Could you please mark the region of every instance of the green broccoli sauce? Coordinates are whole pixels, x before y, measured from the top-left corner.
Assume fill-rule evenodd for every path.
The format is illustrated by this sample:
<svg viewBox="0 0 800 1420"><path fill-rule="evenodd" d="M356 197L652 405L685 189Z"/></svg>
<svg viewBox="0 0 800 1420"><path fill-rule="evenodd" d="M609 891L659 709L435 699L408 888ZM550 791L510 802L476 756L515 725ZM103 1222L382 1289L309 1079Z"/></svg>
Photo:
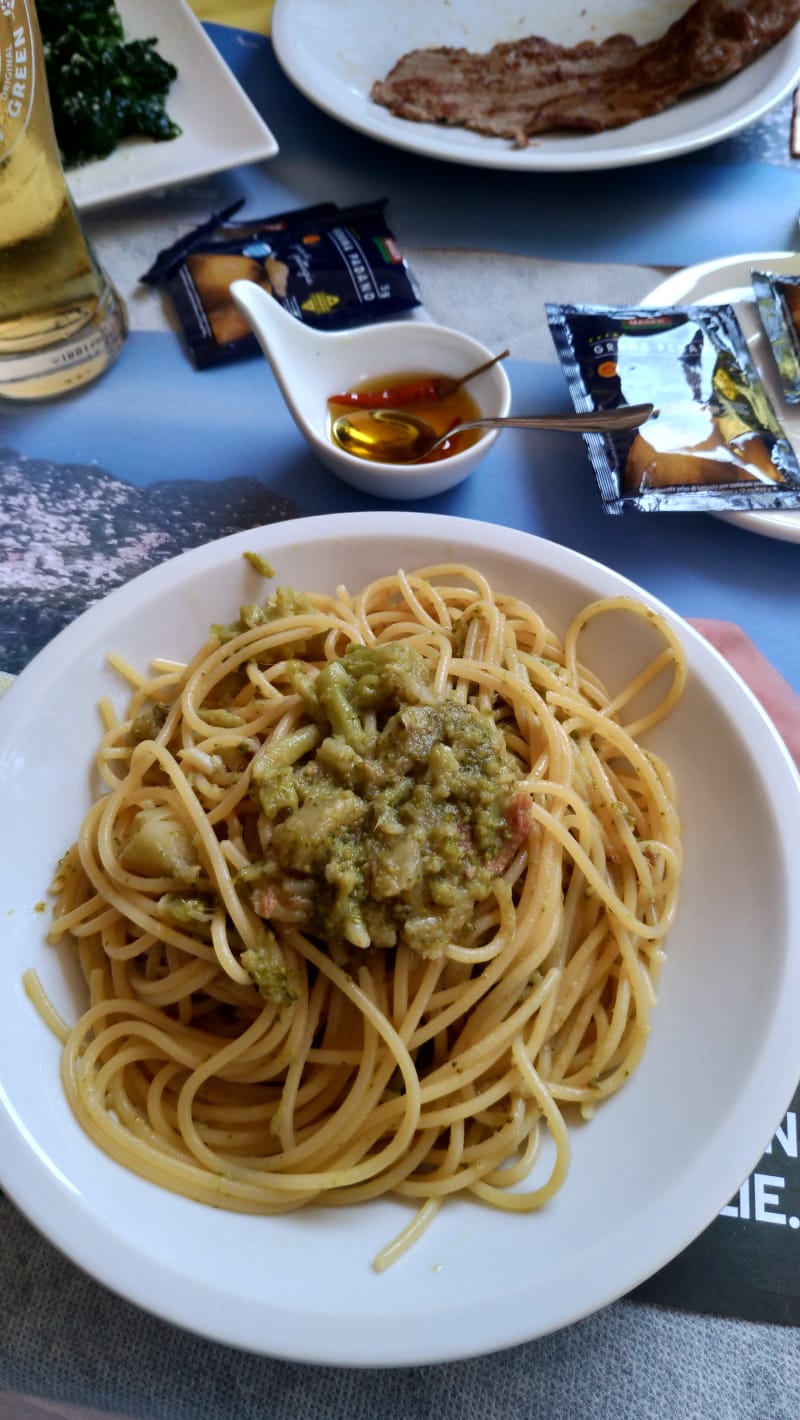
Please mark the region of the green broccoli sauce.
<svg viewBox="0 0 800 1420"><path fill-rule="evenodd" d="M263 996L275 1006L290 1006L298 998L298 992L293 982L291 974L285 966L280 948L273 933L266 929L262 943L246 950L241 955L241 963L249 973Z"/></svg>
<svg viewBox="0 0 800 1420"><path fill-rule="evenodd" d="M65 168L109 155L123 138L138 135L161 141L172 139L182 132L166 112L166 97L178 70L157 53L155 39L127 40L113 0L38 0L37 8L44 48L45 67L55 129Z"/></svg>
<svg viewBox="0 0 800 1420"><path fill-rule="evenodd" d="M251 629L290 616L316 612L316 608L310 598L302 593L295 593L290 587L280 587L274 592L267 602L262 605L248 604L240 606L240 617L232 623L215 623L210 627L211 634L224 643L233 639ZM293 654L300 655L306 648L307 638L300 638L290 646Z"/></svg>
<svg viewBox="0 0 800 1420"><path fill-rule="evenodd" d="M403 942L424 956L435 955L448 943L467 939L476 904L484 900L528 830L524 812L521 831L512 829L514 802L526 800L515 792L520 772L494 719L474 706L435 694L427 661L407 645L391 644L379 647L353 646L342 658L326 666L305 690L313 723L258 754L252 768L252 790L272 828L269 855L258 865L256 893L299 878L313 883L305 928L328 943L387 949ZM246 874L252 888L253 868Z"/></svg>
<svg viewBox="0 0 800 1420"><path fill-rule="evenodd" d="M243 556L250 564L259 575L267 579L272 579L275 575L275 570L272 564L263 555L253 551L245 551Z"/></svg>
<svg viewBox="0 0 800 1420"><path fill-rule="evenodd" d="M235 875L237 891L263 921L258 944L241 951L241 962L264 997L280 1009L296 1001L299 987L286 967L280 943L267 923L288 908L290 920L345 962L358 949L386 950L404 944L425 957L439 955L448 943L468 944L476 912L527 837L531 821L529 796L519 788L520 769L491 713L435 691L430 663L406 643L353 647L317 672L306 663L322 661L324 636L312 622L291 643L282 638L273 653L306 715L305 722L259 749L252 760L250 793L265 821L262 854ZM206 890L197 850L187 826L164 807L142 805L127 828L118 850L122 866L136 875L170 880L157 906L163 920L208 941L216 898ZM222 644L252 629L295 616L317 617L317 608L309 596L279 587L264 605L244 605L236 622L212 626L211 632ZM238 729L244 718L228 707L247 682L245 665L218 683L213 700L199 712L209 726ZM134 743L159 734L169 710L159 702L143 712L130 727Z"/></svg>

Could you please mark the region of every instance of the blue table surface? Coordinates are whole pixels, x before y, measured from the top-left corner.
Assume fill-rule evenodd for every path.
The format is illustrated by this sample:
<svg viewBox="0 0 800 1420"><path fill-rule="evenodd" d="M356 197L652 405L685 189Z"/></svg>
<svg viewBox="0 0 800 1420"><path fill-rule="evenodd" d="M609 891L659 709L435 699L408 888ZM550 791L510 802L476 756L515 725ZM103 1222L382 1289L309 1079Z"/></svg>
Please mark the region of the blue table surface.
<svg viewBox="0 0 800 1420"><path fill-rule="evenodd" d="M560 173L483 170L404 151L369 138L320 111L294 88L281 69L268 39L212 24L207 31L276 136L281 151L267 165L243 171L241 186L254 216L268 194L272 213L330 198L344 205L389 196L391 219L401 242L420 246L480 249L568 260L682 266L742 253L797 249L800 202L800 161L790 159L791 98L737 135L685 156L611 171Z"/></svg>
<svg viewBox="0 0 800 1420"><path fill-rule="evenodd" d="M794 241L800 197L800 163L789 161L787 106L729 140L686 157L613 172L567 174L488 172L402 152L358 134L324 114L294 89L281 70L267 38L212 24L207 31L280 141L278 157L229 175L247 202L242 215L261 215L325 199L343 203L389 196L391 222L405 242L443 247L477 247L578 260L659 263L692 262L742 251L786 246ZM0 409L0 443L30 457L100 466L138 487L157 478L219 479L244 474L294 499L303 514L386 506L337 482L311 455L291 422L266 365L259 359L197 373L173 334L134 332L118 364L94 387L46 407ZM508 433L469 483L418 507L515 526L575 547L628 575L682 613L736 620L800 691L800 642L792 632L800 607L797 546L762 538L706 515L672 514L612 518L603 512L580 436ZM508 367L519 412L570 407L559 366L510 361Z"/></svg>
<svg viewBox="0 0 800 1420"><path fill-rule="evenodd" d="M397 506L480 519L522 529L572 547L620 571L683 615L724 618L738 623L800 693L800 552L795 544L766 539L704 514L655 514L614 517L604 513L583 439L578 435L506 430L472 478L450 492L418 503L393 503L369 497L340 482L317 461L294 425L265 361L259 357L204 372L194 370L174 335L134 331L120 361L93 388L31 412L7 407L0 421L0 443L30 458L101 468L139 489L166 479L221 480L244 476L294 501L303 515ZM510 360L507 364L517 412L566 410L571 406L559 366Z"/></svg>

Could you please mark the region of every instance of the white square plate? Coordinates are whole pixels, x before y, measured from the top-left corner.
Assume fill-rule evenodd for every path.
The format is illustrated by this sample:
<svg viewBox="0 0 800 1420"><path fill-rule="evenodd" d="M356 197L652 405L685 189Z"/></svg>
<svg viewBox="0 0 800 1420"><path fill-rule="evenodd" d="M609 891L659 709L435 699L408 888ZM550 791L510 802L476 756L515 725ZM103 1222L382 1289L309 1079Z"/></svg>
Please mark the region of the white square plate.
<svg viewBox="0 0 800 1420"><path fill-rule="evenodd" d="M219 171L269 158L278 152L277 142L184 0L116 0L126 38L156 38L159 55L176 65L178 73L167 98L167 112L183 131L176 139L161 142L135 138L125 139L110 156L69 170L66 176L77 208L86 211L200 178Z"/></svg>

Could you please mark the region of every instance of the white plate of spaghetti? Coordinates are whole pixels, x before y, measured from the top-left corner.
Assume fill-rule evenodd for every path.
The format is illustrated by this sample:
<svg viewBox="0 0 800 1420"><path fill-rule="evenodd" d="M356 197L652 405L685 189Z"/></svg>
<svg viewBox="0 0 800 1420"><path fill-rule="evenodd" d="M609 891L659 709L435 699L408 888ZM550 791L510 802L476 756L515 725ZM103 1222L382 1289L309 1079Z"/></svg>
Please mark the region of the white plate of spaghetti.
<svg viewBox="0 0 800 1420"><path fill-rule="evenodd" d="M37 1227L80 1266L136 1304L200 1334L256 1352L319 1363L383 1366L457 1359L522 1342L572 1322L628 1291L691 1242L739 1187L782 1117L800 1069L794 1008L800 986L800 886L790 864L800 832L800 786L786 749L750 692L705 641L636 586L579 554L516 531L434 515L367 513L276 524L195 550L138 578L81 617L38 656L0 704L0 766L10 843L0 873L5 940L0 995L0 1182Z"/></svg>

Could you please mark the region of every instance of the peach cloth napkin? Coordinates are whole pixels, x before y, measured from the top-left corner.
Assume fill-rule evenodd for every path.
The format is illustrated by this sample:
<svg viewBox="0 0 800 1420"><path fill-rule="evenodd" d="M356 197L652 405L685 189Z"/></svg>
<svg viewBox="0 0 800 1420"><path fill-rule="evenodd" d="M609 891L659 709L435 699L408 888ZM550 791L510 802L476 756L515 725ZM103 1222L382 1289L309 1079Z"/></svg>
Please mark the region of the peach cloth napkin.
<svg viewBox="0 0 800 1420"><path fill-rule="evenodd" d="M699 618L687 618L690 624L721 653L752 690L780 732L796 763L800 769L800 699L786 681L738 626L728 621Z"/></svg>

